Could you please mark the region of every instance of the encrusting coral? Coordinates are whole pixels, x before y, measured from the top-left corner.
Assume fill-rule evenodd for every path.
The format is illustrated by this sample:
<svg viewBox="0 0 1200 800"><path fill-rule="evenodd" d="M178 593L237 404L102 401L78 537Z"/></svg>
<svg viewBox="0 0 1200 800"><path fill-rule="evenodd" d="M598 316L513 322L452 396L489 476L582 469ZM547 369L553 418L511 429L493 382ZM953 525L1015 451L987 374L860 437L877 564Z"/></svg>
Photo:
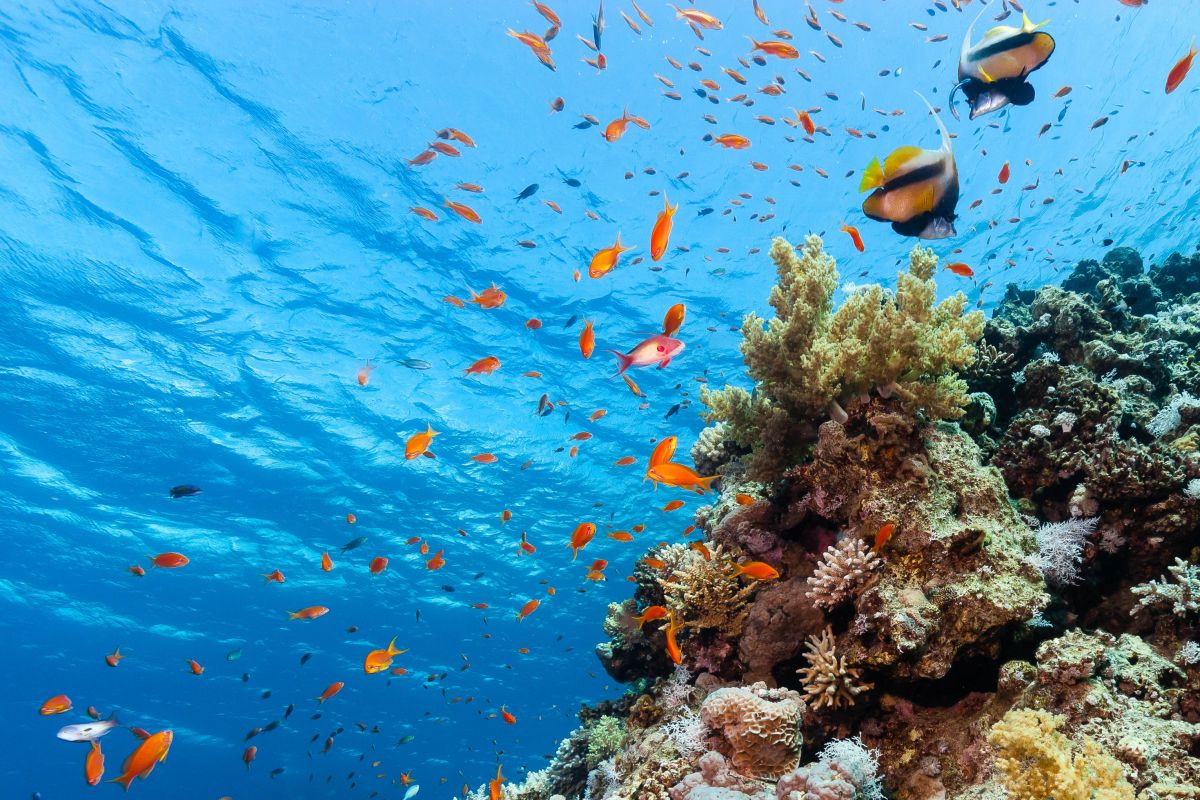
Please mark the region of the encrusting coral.
<svg viewBox="0 0 1200 800"><path fill-rule="evenodd" d="M931 250L917 246L911 251L908 271L900 273L894 294L876 285L857 290L834 312L832 299L839 280L835 261L825 253L820 236L808 235L800 254L785 239L775 238L770 252L780 278L769 299L776 315L767 322L751 312L743 322L741 352L758 391L753 395L738 387L701 391L701 399L708 407L707 420L728 422L728 434L738 446L754 450L748 462L753 476L776 475L795 459L795 449L803 424L842 414L842 405L873 390L900 398L910 412L922 411L934 419L957 419L968 402L966 384L956 373L975 359L975 343L983 333L984 316L979 312L964 313L969 301L960 292L935 305L936 289L932 276L939 261Z"/></svg>
<svg viewBox="0 0 1200 800"><path fill-rule="evenodd" d="M768 688L761 682L748 687L720 688L708 695L701 707L700 717L709 728L718 732L729 749L728 756L735 770L745 777L775 779L798 766L802 739L800 726L806 706L795 691Z"/></svg>

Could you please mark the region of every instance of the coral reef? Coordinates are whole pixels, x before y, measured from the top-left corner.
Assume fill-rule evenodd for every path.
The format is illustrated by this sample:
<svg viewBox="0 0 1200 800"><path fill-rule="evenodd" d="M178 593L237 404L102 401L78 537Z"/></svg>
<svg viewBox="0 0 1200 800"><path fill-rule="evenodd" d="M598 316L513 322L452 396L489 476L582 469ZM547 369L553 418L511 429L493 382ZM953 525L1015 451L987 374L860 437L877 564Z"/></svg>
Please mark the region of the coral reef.
<svg viewBox="0 0 1200 800"><path fill-rule="evenodd" d="M701 472L721 475L720 493L695 515L704 545L658 544L635 567L633 597L610 607L599 655L610 675L633 686L624 700L587 710L548 768L503 791L507 800L614 798L629 800L1171 800L1200 797L1200 400L1200 256L1172 256L1149 268L1127 247L1078 264L1061 287L1009 288L987 324L959 295L935 304L934 254L916 247L894 293L875 287L857 290L835 309L836 267L814 236L798 251L779 239L770 252L779 272L771 321L746 317L742 350L754 387L702 392L710 423L691 451ZM670 619L639 626L637 617L655 604L671 610ZM755 575L731 579L732 565L752 563ZM668 627L680 660L668 658Z"/></svg>

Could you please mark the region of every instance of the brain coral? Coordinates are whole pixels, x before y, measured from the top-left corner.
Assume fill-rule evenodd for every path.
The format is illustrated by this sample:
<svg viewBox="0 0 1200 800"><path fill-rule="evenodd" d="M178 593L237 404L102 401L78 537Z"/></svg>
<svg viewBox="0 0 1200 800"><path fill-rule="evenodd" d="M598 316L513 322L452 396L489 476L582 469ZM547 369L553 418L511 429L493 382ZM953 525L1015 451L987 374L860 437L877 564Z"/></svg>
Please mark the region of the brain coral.
<svg viewBox="0 0 1200 800"><path fill-rule="evenodd" d="M769 691L763 682L746 687L719 688L706 698L701 709L701 718L711 729L719 731L730 749L730 760L734 769L749 777L775 779L798 766L802 737L800 726L806 706L795 691L777 689Z"/></svg>

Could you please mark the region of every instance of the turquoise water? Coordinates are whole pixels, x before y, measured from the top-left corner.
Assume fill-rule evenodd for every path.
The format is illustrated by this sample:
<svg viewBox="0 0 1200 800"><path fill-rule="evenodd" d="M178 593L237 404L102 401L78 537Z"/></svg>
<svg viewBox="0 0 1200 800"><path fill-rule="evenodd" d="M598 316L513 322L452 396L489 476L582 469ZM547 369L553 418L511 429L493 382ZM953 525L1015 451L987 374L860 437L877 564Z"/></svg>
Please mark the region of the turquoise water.
<svg viewBox="0 0 1200 800"><path fill-rule="evenodd" d="M772 236L824 232L846 283L888 282L913 243L861 215L858 171L902 144L937 147L937 132L913 90L944 106L962 37L979 3L958 12L925 2L815 2L823 31L805 25L803 6L762 0L769 30L743 1L706 5L725 25L699 41L666 5L641 4L655 22L636 35L619 16L629 3L606 3L605 71L584 65L594 3L562 2L553 73L504 31L546 28L528 3L305 3L15 2L0 10L3 279L0 283L0 493L7 533L0 573L0 633L5 637L0 774L5 796L54 798L120 791L83 783L85 747L54 738L89 705L144 729L176 731L169 760L131 790L146 798L402 797L392 779L409 771L426 796L447 797L492 776L499 761L510 778L544 765L581 704L620 693L592 655L606 605L629 595L625 577L648 543L677 540L702 500L640 481L653 440L676 434L684 453L699 431L698 380L743 382L736 329L744 312L763 309L775 273L764 254ZM1052 60L1034 75L1034 104L962 122L950 118L962 188L957 236L934 246L973 267L975 278L939 277L942 292L961 290L989 309L1009 281L1041 286L1112 239L1153 259L1190 248L1196 143L1192 81L1165 97L1162 82L1192 37L1189 9L1156 2L1143 9L1091 0L1025 5L1059 42ZM602 348L631 349L675 302L686 303L685 352L665 369L635 372L645 400L631 395ZM742 66L749 42L781 27L793 32L800 59ZM466 131L478 146L422 167L406 165L446 126ZM680 204L668 255L651 271L648 236L664 198ZM363 675L362 658L396 635L406 676ZM599 281L586 277L588 259L617 236L638 247ZM502 309L456 308L441 299L498 284L509 296ZM190 565L134 577L126 568L167 550L187 554ZM138 740L120 728L103 739L110 779ZM404 441L431 423L437 459L405 460ZM581 520L602 525L596 540L572 563L566 540ZM599 132L626 107L649 122L608 143ZM780 120L799 107L829 131L808 142ZM248 771L241 761L247 731L279 719L280 727L253 738L259 756ZM597 353L584 361L576 344L584 317L595 322ZM62 692L75 702L72 713L40 718L39 704ZM701 138L729 132L750 137L748 150L722 150ZM440 206L445 197L471 204L484 221L473 226ZM490 354L503 363L495 374L464 377L464 368ZM332 611L314 622L287 621L285 612L320 604ZM608 559L607 582L584 580L593 558ZM333 680L347 686L321 708L313 699ZM859 227L867 252L856 253L840 222ZM695 94L702 78L718 82L717 104ZM755 92L778 74L787 92L778 98ZM645 523L634 544L603 535ZM532 597L543 605L519 625L512 617ZM196 497L168 497L178 483L201 486ZM542 393L566 404L538 417ZM441 548L447 565L431 572L424 561ZM118 645L127 658L112 670L103 660ZM1007 161L1013 176L998 195L997 173ZM437 210L436 224L413 215L413 205ZM367 570L376 555L391 559L381 576ZM355 375L368 359L376 368L362 387ZM343 556L340 546L360 535L368 542ZM267 585L260 576L277 568L287 582ZM518 556L520 531L539 549ZM501 703L518 717L514 727L497 717ZM454 189L460 181L483 185L482 195ZM746 91L752 108L724 99ZM577 130L583 113L602 124ZM741 88L720 67L746 75ZM678 495L685 509L659 510Z"/></svg>

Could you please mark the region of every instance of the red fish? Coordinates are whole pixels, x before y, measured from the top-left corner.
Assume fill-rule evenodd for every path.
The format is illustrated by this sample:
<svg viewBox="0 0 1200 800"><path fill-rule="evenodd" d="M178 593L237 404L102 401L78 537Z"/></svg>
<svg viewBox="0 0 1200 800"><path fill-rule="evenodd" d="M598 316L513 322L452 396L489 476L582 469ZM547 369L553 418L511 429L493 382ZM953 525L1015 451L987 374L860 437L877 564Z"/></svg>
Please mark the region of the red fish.
<svg viewBox="0 0 1200 800"><path fill-rule="evenodd" d="M476 361L469 367L464 370L464 374L491 374L501 366L501 363L497 357L493 356L487 356Z"/></svg>
<svg viewBox="0 0 1200 800"><path fill-rule="evenodd" d="M856 227L847 225L844 222L840 227L841 231L846 233L850 236L853 243L858 252L865 252L865 247L860 234Z"/></svg>
<svg viewBox="0 0 1200 800"><path fill-rule="evenodd" d="M1005 185L1008 181L1010 176L1010 167L1009 162L1006 161L1003 165L998 175L998 182Z"/></svg>
<svg viewBox="0 0 1200 800"><path fill-rule="evenodd" d="M584 522L579 524L573 532L568 546L573 552L572 560L576 559L579 551L585 547L594 537L596 530L595 524L588 522Z"/></svg>
<svg viewBox="0 0 1200 800"><path fill-rule="evenodd" d="M1195 55L1199 52L1194 48L1194 39L1186 55L1179 60L1170 71L1166 80L1165 89L1166 94L1170 94L1178 88L1185 78L1190 70Z"/></svg>
<svg viewBox="0 0 1200 800"><path fill-rule="evenodd" d="M157 555L152 558L152 563L154 567L168 569L183 567L189 563L189 559L180 553L168 552Z"/></svg>
<svg viewBox="0 0 1200 800"><path fill-rule="evenodd" d="M946 268L956 275L969 278L974 276L973 270L966 264L962 262L953 262L946 265Z"/></svg>
<svg viewBox="0 0 1200 800"><path fill-rule="evenodd" d="M650 250L652 261L656 262L660 260L664 254L668 245L673 226L673 217L678 209L678 204L671 206L664 195L664 208L659 214L652 230Z"/></svg>
<svg viewBox="0 0 1200 800"><path fill-rule="evenodd" d="M373 574L377 575L386 570L389 562L388 558L380 556L373 559L369 566L369 571Z"/></svg>
<svg viewBox="0 0 1200 800"><path fill-rule="evenodd" d="M579 345L581 353L585 359L589 359L594 351L595 339L592 320L585 320L584 328L582 330L579 337Z"/></svg>
<svg viewBox="0 0 1200 800"><path fill-rule="evenodd" d="M102 778L104 773L104 758L99 741L95 740L90 740L91 747L85 761L85 778L88 785L93 786L98 785Z"/></svg>
<svg viewBox="0 0 1200 800"><path fill-rule="evenodd" d="M344 688L344 682L338 681L329 685L317 699L318 703L324 704L323 703L337 694Z"/></svg>
<svg viewBox="0 0 1200 800"><path fill-rule="evenodd" d="M60 694L49 699L40 708L39 713L44 716L60 714L69 711L73 706L69 697L64 694Z"/></svg>
<svg viewBox="0 0 1200 800"><path fill-rule="evenodd" d="M873 550L875 553L879 553L895 533L896 527L894 523L889 522L880 527L876 535Z"/></svg>
<svg viewBox="0 0 1200 800"><path fill-rule="evenodd" d="M520 621L527 617L537 610L541 601L538 599L533 599L525 603L518 613L517 620Z"/></svg>

